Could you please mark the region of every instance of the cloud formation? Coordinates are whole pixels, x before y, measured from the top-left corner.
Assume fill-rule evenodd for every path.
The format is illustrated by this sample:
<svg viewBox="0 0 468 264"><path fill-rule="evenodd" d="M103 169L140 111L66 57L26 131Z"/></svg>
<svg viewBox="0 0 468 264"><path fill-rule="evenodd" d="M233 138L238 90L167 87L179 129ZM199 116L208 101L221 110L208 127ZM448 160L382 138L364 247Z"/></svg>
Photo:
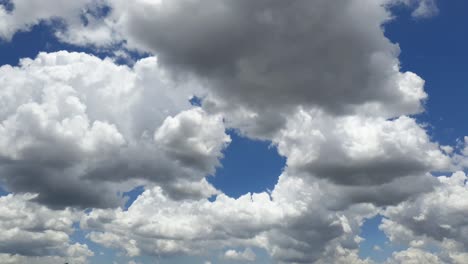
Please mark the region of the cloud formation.
<svg viewBox="0 0 468 264"><path fill-rule="evenodd" d="M164 71L159 69L155 58L147 58L137 62L133 68L118 66L109 60L103 60L81 53L64 52L42 53L35 59L24 59L18 67L4 66L0 68L2 90L0 94L2 105L0 112L1 158L0 167L2 177L10 191L38 193L37 201L53 207L77 206L82 207L101 207L116 206L119 202L118 191L125 191L142 182L155 183L167 187L165 190L174 196L209 196L217 191L203 180L206 175L214 173L223 148L231 141L225 133L222 118L217 115L209 115L199 108L193 108L187 100L197 91L197 85L189 82L184 86L175 84L166 78Z"/></svg>
<svg viewBox="0 0 468 264"><path fill-rule="evenodd" d="M13 1L13 10L0 9L0 37L8 40L18 31L24 31L39 23L51 23L60 41L103 49L122 49L114 52L137 51L155 55L136 61L133 66L118 65L111 59L101 59L89 54L67 52L41 53L35 58L23 59L17 67L0 66L0 176L9 192L20 193L0 198L6 212L0 216L0 227L7 234L0 245L0 257L12 262L59 262L69 257L80 263L93 254L85 245L71 243L72 223L78 218L74 208L92 208L80 217L80 227L89 232L87 238L98 244L118 250L131 257L145 255L208 254L216 250L224 260L256 261L255 248L263 249L278 263L373 263L359 257L360 229L365 219L380 213L385 217L380 227L394 244L403 244L406 249L393 254L386 263L466 263L467 229L464 220L466 205L463 201L466 176L459 172L450 177L434 177L431 173L465 166L467 153L434 142L412 115L424 111L424 81L413 72L400 72L399 47L386 38L382 26L393 18L389 7L399 4L411 5L416 19L437 14L435 1L375 0L303 1L258 0L216 0L104 1L78 1L56 5L56 1L44 1L33 13L27 6L34 1ZM268 140L288 162L273 191L244 195L235 199L214 188L205 178L215 173L230 139L225 128L230 128L250 138ZM123 209L121 193L141 184L146 189L128 209ZM194 95L201 99L201 107L193 106L189 101ZM23 214L31 214L34 218L21 221Z"/></svg>
<svg viewBox="0 0 468 264"><path fill-rule="evenodd" d="M468 226L465 220L468 204L466 200L466 196L468 191L466 183L467 177L463 172L456 172L451 177L442 176L438 178L439 183L437 187L431 192L421 195L415 199L406 201L396 206L390 207L385 210L383 214L386 218L382 223L380 227L387 235L391 241L405 245L410 246L410 249L406 252L396 254L397 258L403 259L412 257L424 259L429 258L434 259L433 263L465 263L468 259L468 254L463 253L467 251L468 242L467 238ZM424 252L430 250L434 251L436 247L436 251L432 253Z"/></svg>
<svg viewBox="0 0 468 264"><path fill-rule="evenodd" d="M257 116L254 131L260 136L283 125L286 118L284 114L293 110L298 106L320 108L330 113L340 115L356 112L392 117L422 112L421 100L427 97L422 88L423 82L416 74L399 72L398 45L391 43L383 34L382 25L392 18L386 7L401 4L414 6L416 16L423 16L435 8L434 1L357 0L347 1L304 1L286 2L278 0L247 1L195 1L191 0L161 1L151 1L141 0L133 2L114 0L110 1L74 1L73 5L63 7L63 11L51 1L44 3L31 15L26 7L29 2L19 3L13 2L15 8L10 12L6 11L0 16L5 22L4 38L9 38L15 31L26 30L32 25L44 21L59 20L64 26L56 28L56 35L63 41L79 45L88 45L111 49L117 44L125 49L156 54L161 64L175 75L193 74L203 80L212 93L205 101L212 103L212 111L237 112L240 108ZM252 124L252 122L236 120L231 122ZM230 113L226 118L233 119ZM277 115L276 120L269 120Z"/></svg>
<svg viewBox="0 0 468 264"><path fill-rule="evenodd" d="M57 211L51 210L44 206L38 205L32 201L35 195L28 194L20 195L9 194L0 198L0 231L2 235L0 239L0 258L3 263L62 263L67 260L76 263L85 263L88 256L94 255L85 244L71 243L70 236L74 231L72 226L74 221L79 220L80 214L70 209Z"/></svg>
<svg viewBox="0 0 468 264"><path fill-rule="evenodd" d="M266 249L275 259L288 263L305 263L322 258L326 247L330 243L337 243L330 246L330 255L337 244L350 250L358 248L356 234L364 217L375 213L375 207L368 205L357 205L346 211L336 212L324 206L327 194L320 190L320 184L310 184L301 179L283 174L272 193L247 194L237 199L230 198L223 194L218 195L213 203L206 199L180 202L171 199L163 194L160 188L145 191L125 212L121 209L109 210L95 210L82 218L81 227L86 230L91 230L89 237L94 242L123 250L128 256L146 255L205 254L211 250L226 250L228 258L254 259L253 254L229 251L231 247L257 247Z"/></svg>
<svg viewBox="0 0 468 264"><path fill-rule="evenodd" d="M245 261L250 262L255 261L256 257L255 253L249 248L247 248L243 251L242 252L231 249L226 251L224 255L224 257L225 259L241 261Z"/></svg>

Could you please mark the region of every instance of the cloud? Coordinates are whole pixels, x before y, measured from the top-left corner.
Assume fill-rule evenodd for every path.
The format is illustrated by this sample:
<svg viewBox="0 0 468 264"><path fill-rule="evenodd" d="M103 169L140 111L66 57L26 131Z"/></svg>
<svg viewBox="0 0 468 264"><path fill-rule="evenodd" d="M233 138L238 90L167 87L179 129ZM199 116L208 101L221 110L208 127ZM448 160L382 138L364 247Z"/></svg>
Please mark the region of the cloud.
<svg viewBox="0 0 468 264"><path fill-rule="evenodd" d="M59 38L63 35L70 39L71 42L78 43L85 45L109 45L113 43L112 30L101 21L102 17L99 13L106 5L106 1L100 0L96 1L86 0L81 0L70 2L61 2L53 0L47 0L39 2L32 0L23 1L11 0L11 10L7 10L4 5L0 5L0 38L6 40L11 40L16 32L29 31L32 27L41 23L45 23L57 30L56 34ZM73 32L72 36L68 32Z"/></svg>
<svg viewBox="0 0 468 264"><path fill-rule="evenodd" d="M411 257L431 258L436 260L440 258L440 262L453 263L462 263L468 261L468 255L463 253L468 250L468 242L467 237L468 227L465 220L468 204L465 198L467 194L466 180L467 178L463 172L456 172L451 177L442 176L438 178L439 183L432 192L419 195L416 199L406 201L396 206L388 207L383 214L385 217L380 227L387 235L393 243L407 245L411 247L408 252L403 252L395 255L402 258ZM430 248L435 253L425 253L421 251L428 251Z"/></svg>
<svg viewBox="0 0 468 264"><path fill-rule="evenodd" d="M365 219L378 213L378 206L396 205L410 198L418 197L422 193L431 193L440 182L427 171L451 165L449 157L445 156L436 143L431 142L424 129L411 118L405 117L389 120L382 118L355 116L339 117L320 112L302 111L291 117L286 126L273 140L273 144L277 144L279 152L287 158L287 167L271 193L247 194L235 200L220 193L212 203L206 199L179 202L167 197L160 188L145 191L128 210L94 210L82 220L82 228L92 231L89 236L92 241L121 250L130 256L159 254L163 255L184 254L204 254L212 250L229 250L233 248L259 247L264 249L277 261L287 263L370 263L370 260L360 259L357 254L358 246L361 240L358 236L359 229ZM355 174L343 173L339 166L359 164L354 170ZM388 173L388 167L402 167L401 173ZM327 171L314 168L328 163ZM406 170L403 165L410 163L412 167ZM380 168L371 172L371 168Z"/></svg>
<svg viewBox="0 0 468 264"><path fill-rule="evenodd" d="M309 1L299 1L292 3L277 0L247 1L194 1L190 0L162 1L111 1L76 1L72 4L53 5L53 1L45 1L35 9L25 8L35 3L13 1L15 7L11 13L5 12L0 16L5 22L4 38L11 36L15 31L27 29L40 21L61 20L65 27L55 27L57 36L63 41L82 46L90 45L111 49L116 45L124 45L125 49L157 54L161 64L176 76L191 74L204 81L211 93L205 100L212 110L226 113L237 112L240 108L257 116L257 122L230 121L237 123L248 123L255 128L250 132L260 137L269 131L281 128L288 112L294 111L297 106L320 108L330 113L340 115L359 112L390 117L421 112L423 108L420 101L427 97L422 88L424 82L416 75L409 72L403 73L399 71L398 46L390 42L383 34L382 25L391 18L387 5L394 4L395 0ZM433 5L430 0L411 1L417 7L415 14L426 14ZM234 118L234 113L225 115L228 120Z"/></svg>
<svg viewBox="0 0 468 264"><path fill-rule="evenodd" d="M443 263L437 256L428 252L423 251L419 249L409 248L411 249L403 250L405 251L396 252L392 254L392 258L385 263L392 264L417 264L422 263L435 264L439 264Z"/></svg>
<svg viewBox="0 0 468 264"><path fill-rule="evenodd" d="M414 18L426 18L434 16L438 14L439 10L437 6L437 1L435 0L397 0L394 2L398 3L402 3L413 8L413 10L411 14Z"/></svg>
<svg viewBox="0 0 468 264"><path fill-rule="evenodd" d="M384 35L381 27L391 16L383 6L386 1L300 1L292 3L281 1L179 1L141 2L137 4L115 3L112 15L129 47L157 54L162 64L176 74L190 73L206 81L212 93L204 99L204 107L211 111L224 113L228 122L254 136L264 137L283 126L288 115L299 106L306 108L319 108L334 115L345 115L351 113L362 113L387 117L417 113L423 110L421 101L427 97L422 88L424 81L413 73L399 71L398 46L390 42Z"/></svg>
<svg viewBox="0 0 468 264"><path fill-rule="evenodd" d="M247 248L243 251L237 251L232 249L228 250L225 252L223 257L226 259L231 260L244 261L251 262L255 261L256 257L255 253L249 248Z"/></svg>
<svg viewBox="0 0 468 264"><path fill-rule="evenodd" d="M231 141L224 131L223 114L190 105L188 101L193 95L209 93L197 81L175 82L154 58L141 59L131 68L83 54L60 52L48 54L43 53L33 60L24 60L19 67L3 66L2 70L12 77L3 79L5 90L1 97L5 103L1 128L5 171L3 176L12 191L38 192L36 200L51 206L110 207L117 202L116 192L142 182L148 187L127 211L120 209L94 210L82 219L82 227L92 231L88 237L94 242L121 250L130 256L161 254L200 254L210 250L224 250L241 247L263 247L276 260L288 263L317 261L328 262L367 262L357 257L359 227L364 220L377 212L375 205L391 205L433 189L436 180L426 173L430 170L444 167L448 160L436 143L431 142L422 127L409 117L392 119L359 113L345 116L337 116L322 110L301 109L288 115L284 128L271 133L273 142L287 159L287 167L272 193L247 194L235 200L220 193L213 203L205 198L218 192L203 178L218 166L222 149ZM389 167L402 168L394 173L386 173ZM37 181L31 184L32 174ZM62 178L64 167L68 173ZM344 176L344 170L353 172Z"/></svg>
<svg viewBox="0 0 468 264"><path fill-rule="evenodd" d="M157 60L152 57L138 61L133 68L118 66L108 59L102 60L89 55L62 51L57 53L40 53L36 59L24 59L18 67L4 66L0 68L2 90L0 94L2 105L0 112L0 167L1 175L10 191L38 193L37 201L53 207L75 206L84 207L104 207L119 205L118 191L126 191L140 183L164 185L166 191L178 198L208 196L217 191L203 179L206 175L213 174L222 156L221 151L231 141L224 131L223 119L218 115L209 115L199 108L193 108L188 101L199 89L195 82L188 81L183 85L174 83L167 78L164 70L158 68Z"/></svg>
<svg viewBox="0 0 468 264"><path fill-rule="evenodd" d="M162 125L156 131L154 137L155 142L168 152L171 157L179 161L182 166L199 168L202 171L207 171L214 174L214 165L220 165L218 159L222 156L221 151L227 145L219 144L221 142L228 144L231 138L223 132L225 130L221 116L208 116L201 108L192 110L182 112L176 116L166 118Z"/></svg>
<svg viewBox="0 0 468 264"><path fill-rule="evenodd" d="M175 201L164 195L159 187L146 191L137 199L127 211L118 210L94 210L82 219L82 228L94 230L90 235L90 240L109 246L121 248L130 256L142 254L161 254L190 253L202 251L210 245L214 247L219 247L233 239L252 239L255 235L276 223L283 213L279 207L272 203L267 193L251 195L246 194L238 199L230 198L221 193L214 202L210 202L206 199L180 202Z"/></svg>
<svg viewBox="0 0 468 264"><path fill-rule="evenodd" d="M431 140L424 128L410 116L424 110L424 80L412 72L399 72L399 47L384 36L383 24L393 18L387 6L403 2L378 0L300 1L265 0L253 1L199 0L125 1L115 0L94 2L80 1L49 8L55 1L46 1L35 10L26 8L27 2L13 1L13 11L0 10L0 34L5 39L42 21L53 23L59 40L80 45L112 49L117 44L127 49L158 55L137 61L132 67L116 65L113 61L81 53L40 53L36 59L23 59L18 67L0 66L0 175L10 192L36 194L27 199L55 208L73 207L94 208L81 217L80 226L90 232L87 238L106 247L115 248L132 257L142 255L205 254L212 251L224 252L224 258L255 260L252 249L263 248L279 263L371 263L359 257L359 230L365 219L374 216L386 205L382 227L392 242L403 242L408 249L394 254L388 262L423 261L462 261L466 244L462 198L464 183L460 172L449 178L434 178L430 172L449 168L456 155ZM249 137L269 140L288 161L273 191L232 198L215 189L204 177L214 173L230 140L224 128L232 128ZM122 201L117 194L143 184L146 189L127 210L116 208ZM435 11L433 1L403 1L415 7L414 17L422 17ZM69 243L67 230L52 238L39 234L41 244ZM49 261L48 247L40 244L35 254ZM428 253L422 246L435 244L447 254ZM12 247L5 252L13 259L27 257L27 252L12 252ZM192 95L201 98L202 107L190 106ZM62 247L59 258L67 255ZM215 193L215 201L206 199Z"/></svg>
<svg viewBox="0 0 468 264"><path fill-rule="evenodd" d="M251 255L244 252L230 251L233 247L257 247L266 249L274 259L288 263L296 262L301 263L325 258L334 259L335 255L344 258L343 254L337 253L333 250L339 245L346 251L356 250L359 240L356 235L364 218L375 214L375 207L368 205L354 205L349 209L339 212L326 208L327 194L320 189L321 185L308 183L301 179L283 174L272 193L247 194L235 199L220 193L212 203L206 199L178 202L167 197L160 188L145 191L125 212L120 209L110 210L94 210L82 218L80 227L90 231L89 239L105 246L119 249L129 256L148 255L205 254L212 250L224 250L231 257L246 257Z"/></svg>
<svg viewBox="0 0 468 264"><path fill-rule="evenodd" d="M438 145L432 142L423 127L417 124L414 119L404 116L391 120L380 118L350 115L345 117L335 117L327 115L319 111L299 111L295 116L289 119L286 127L273 140L278 146L279 153L287 157L287 165L291 170L305 172L315 177L324 178L341 185L370 186L388 183L398 178L408 176L417 176L432 170L440 170L448 168L451 163L450 158L442 153Z"/></svg>
<svg viewBox="0 0 468 264"><path fill-rule="evenodd" d="M2 235L0 239L0 257L4 263L60 263L67 259L71 260L75 263L85 263L87 258L93 254L86 245L77 243L71 244L70 237L74 230L72 226L74 221L79 220L80 214L70 209L56 211L37 204L33 202L35 195L28 194L20 195L9 194L0 198L0 231Z"/></svg>

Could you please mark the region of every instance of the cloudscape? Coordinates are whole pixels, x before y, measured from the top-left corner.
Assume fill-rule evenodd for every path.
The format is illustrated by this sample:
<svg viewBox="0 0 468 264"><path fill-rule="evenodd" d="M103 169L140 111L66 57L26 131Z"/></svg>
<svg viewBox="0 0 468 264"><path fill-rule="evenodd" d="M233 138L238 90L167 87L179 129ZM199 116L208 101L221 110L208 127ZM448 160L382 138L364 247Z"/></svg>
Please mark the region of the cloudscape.
<svg viewBox="0 0 468 264"><path fill-rule="evenodd" d="M267 263L364 264L468 264L468 194L466 169L468 165L467 85L468 3L464 1L420 0L109 0L0 0L0 263L64 264L136 263L201 264Z"/></svg>

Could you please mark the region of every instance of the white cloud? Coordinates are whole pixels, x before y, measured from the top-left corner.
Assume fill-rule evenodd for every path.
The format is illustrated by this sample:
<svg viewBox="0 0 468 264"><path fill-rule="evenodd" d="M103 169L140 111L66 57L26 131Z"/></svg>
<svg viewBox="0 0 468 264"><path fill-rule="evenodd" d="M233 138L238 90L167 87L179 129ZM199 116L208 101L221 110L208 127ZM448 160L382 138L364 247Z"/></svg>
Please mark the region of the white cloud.
<svg viewBox="0 0 468 264"><path fill-rule="evenodd" d="M438 14L439 10L437 6L437 0L394 0L395 3L402 3L411 7L414 9L411 15L415 18L426 18L434 16Z"/></svg>
<svg viewBox="0 0 468 264"><path fill-rule="evenodd" d="M8 11L0 4L0 38L10 40L16 32L25 31L29 31L32 27L41 23L45 23L54 26L61 23L65 31L57 29L57 36L64 39L67 38L71 42L78 43L84 45L110 45L114 41L112 28L108 26L107 22L101 20L97 14L106 4L107 1L100 0L96 1L86 0L82 0L67 2L52 0L44 0L39 2L32 0L12 0L13 11ZM86 26L83 25L83 18L87 21Z"/></svg>
<svg viewBox="0 0 468 264"><path fill-rule="evenodd" d="M409 251L396 254L402 258L410 257L419 258L428 258L432 259L441 258L440 262L453 263L462 263L468 259L468 255L464 254L467 250L466 246L468 242L467 238L468 226L465 221L468 207L468 204L465 198L468 191L466 184L466 175L462 172L457 172L449 177L442 176L438 178L439 182L433 192L419 195L416 199L406 201L398 205L387 208L383 214L386 218L383 221L380 227L387 235L393 243L407 245L411 247ZM430 249L439 249L434 253L426 253Z"/></svg>
<svg viewBox="0 0 468 264"><path fill-rule="evenodd" d="M423 127L417 124L414 119L404 116L389 121L383 118L357 116L335 117L329 116L319 111L299 111L294 117L289 119L285 129L274 138L274 142L278 144L279 153L287 157L287 166L294 171L305 171L316 177L325 178L337 183L347 185L377 185L389 182L400 177L421 175L431 170L441 170L450 167L450 159L442 153L437 144L432 142Z"/></svg>
<svg viewBox="0 0 468 264"><path fill-rule="evenodd" d="M119 201L116 190L127 190L138 184L146 183L164 186L166 191L178 198L208 196L216 192L203 178L207 175L213 173L224 148L231 140L224 132L223 120L220 116L207 114L202 110L191 106L188 99L199 91L201 86L187 78L183 84L172 82L164 70L159 68L156 58L152 57L137 61L133 68L118 66L108 59L103 60L89 55L62 51L55 53L40 53L36 59L23 59L19 67L4 66L0 67L0 84L3 88L0 92L0 136L0 169L9 191L39 193L37 200L51 206L61 207L72 205L84 207L100 207L115 206ZM151 136L156 133L155 140Z"/></svg>
<svg viewBox="0 0 468 264"><path fill-rule="evenodd" d="M80 221L83 229L91 230L90 239L105 246L120 249L130 256L144 255L205 254L212 250L228 250L229 256L245 257L251 253L229 251L234 247L258 247L266 249L275 259L285 262L300 262L316 260L325 257L333 259L335 246L340 245L347 249L355 248L360 241L355 237L364 218L375 214L375 207L368 205L357 205L343 212L337 212L326 208L327 194L321 190L319 184L307 183L301 179L283 174L272 193L247 194L235 200L219 193L215 201L211 202L205 199L179 202L166 197L160 188L145 191L132 205L127 211L117 210L94 210Z"/></svg>
<svg viewBox="0 0 468 264"><path fill-rule="evenodd" d="M459 172L450 178L433 178L429 171L450 168L449 154L456 160L451 149L431 141L424 128L408 115L423 111L424 80L412 72L399 72L398 46L384 37L382 25L392 17L385 5L400 3L415 5L414 17L427 16L436 12L435 1L371 0L286 2L281 0L265 1L184 0L136 1L109 1L61 3L46 1L39 5L33 1L13 1L15 8L10 14L0 7L0 36L8 40L17 30L27 30L38 22L59 18L67 26L57 30L56 35L64 42L108 48L121 42L124 47L159 55L137 61L133 67L118 66L110 59L101 59L81 53L41 53L36 59L23 59L18 67L4 66L0 67L0 174L10 191L39 193L29 198L53 207L110 207L118 205L117 192L143 183L145 190L128 209L94 209L81 219L81 227L90 231L89 239L107 247L117 248L132 257L142 255L203 254L215 249L223 253L226 258L252 261L256 258L251 248L263 248L279 263L371 263L358 257L359 229L365 218L375 215L382 206L388 206L382 228L393 242L401 242L410 248L394 254L388 263L463 261L467 230L464 224L464 179ZM230 139L224 127L234 128L250 137L270 140L287 159L287 165L272 193L246 194L235 200L221 193L206 181L205 176L214 172ZM21 245L35 242L55 245L61 243L61 255L41 254L40 261L60 261L68 255L79 258L90 254L86 246L69 244L70 222L53 224L52 231L35 234L22 230L27 236ZM446 254L437 255L422 250L429 243L445 250ZM203 98L203 108L194 108L188 101L194 94ZM6 228L6 245L22 237ZM95 15L106 4L112 8L107 16ZM12 262L26 262L26 256L8 255ZM0 224L24 225L7 219ZM205 198L218 193L213 203ZM40 253L49 247L36 246ZM31 212L36 218L42 214Z"/></svg>
<svg viewBox="0 0 468 264"><path fill-rule="evenodd" d="M59 263L65 260L73 260L74 263L85 263L87 258L93 254L86 245L76 243L72 244L70 240L70 236L74 230L72 226L74 221L79 220L80 214L70 209L56 211L32 202L35 195L28 194L20 195L9 194L0 198L0 231L2 235L0 238L0 259L2 259L2 263Z"/></svg>
<svg viewBox="0 0 468 264"><path fill-rule="evenodd" d="M256 254L249 248L247 248L243 251L237 251L233 249L226 250L223 257L226 259L231 260L244 261L251 262L255 261L256 257Z"/></svg>
<svg viewBox="0 0 468 264"><path fill-rule="evenodd" d="M393 253L392 258L386 261L388 262L385 263L392 264L418 264L422 263L433 264L440 264L444 263L444 262L440 260L437 256L431 253L423 251L419 249L411 248L408 249L403 251Z"/></svg>
<svg viewBox="0 0 468 264"><path fill-rule="evenodd" d="M162 125L155 131L154 139L158 145L168 152L170 156L179 161L183 166L194 167L200 167L199 169L214 174L214 165L219 165L218 159L222 157L221 150L231 141L229 136L225 134L225 130L221 115L209 116L200 108L191 110L182 112L176 116L166 118Z"/></svg>

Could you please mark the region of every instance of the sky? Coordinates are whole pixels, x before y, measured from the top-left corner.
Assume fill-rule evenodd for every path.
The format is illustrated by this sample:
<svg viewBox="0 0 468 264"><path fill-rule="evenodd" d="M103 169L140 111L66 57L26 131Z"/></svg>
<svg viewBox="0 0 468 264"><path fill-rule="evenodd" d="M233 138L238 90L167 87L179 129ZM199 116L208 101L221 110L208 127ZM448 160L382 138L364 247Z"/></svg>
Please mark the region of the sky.
<svg viewBox="0 0 468 264"><path fill-rule="evenodd" d="M181 263L220 264L241 263L460 264L468 262L468 195L466 169L468 165L467 85L468 3L462 0L340 0L336 1L226 0L88 0L68 1L0 0L0 234L0 263Z"/></svg>

